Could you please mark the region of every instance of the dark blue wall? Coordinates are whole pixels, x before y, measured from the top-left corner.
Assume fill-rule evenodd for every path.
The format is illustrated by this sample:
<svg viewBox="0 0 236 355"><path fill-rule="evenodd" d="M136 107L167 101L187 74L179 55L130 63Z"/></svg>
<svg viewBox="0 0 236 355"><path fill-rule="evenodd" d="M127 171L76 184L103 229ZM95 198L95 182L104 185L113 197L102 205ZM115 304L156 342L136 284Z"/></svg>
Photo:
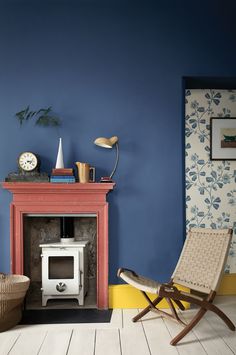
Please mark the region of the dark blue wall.
<svg viewBox="0 0 236 355"><path fill-rule="evenodd" d="M116 190L109 196L110 208L110 283L117 283L116 269L121 266L132 268L148 276L163 280L168 278L175 264L183 242L184 227L183 141L183 76L236 76L236 50L235 1L148 1L97 0L77 1L42 1L5 0L0 3L0 179L4 179L9 172L16 170L16 158L21 151L32 150L42 157L42 170L50 172L55 163L59 136L63 137L64 156L67 167L78 161L87 161L96 166L98 176L106 174L111 170L114 160L115 152L93 146L93 140L99 136L119 135L120 141L120 161L115 180L117 184ZM35 127L31 122L20 129L14 117L15 112L29 104L35 109L51 105L64 122L60 130ZM0 271L9 271L9 213L10 193L0 190Z"/></svg>

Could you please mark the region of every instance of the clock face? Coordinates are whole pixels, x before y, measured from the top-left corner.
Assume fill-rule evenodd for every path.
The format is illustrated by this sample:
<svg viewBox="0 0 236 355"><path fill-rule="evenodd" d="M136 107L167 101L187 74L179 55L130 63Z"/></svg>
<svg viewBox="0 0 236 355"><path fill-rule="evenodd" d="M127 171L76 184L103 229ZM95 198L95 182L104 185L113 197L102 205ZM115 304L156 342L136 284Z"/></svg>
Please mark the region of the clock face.
<svg viewBox="0 0 236 355"><path fill-rule="evenodd" d="M29 172L35 170L38 164L38 160L35 154L31 152L25 152L21 153L18 159L18 163L21 170Z"/></svg>

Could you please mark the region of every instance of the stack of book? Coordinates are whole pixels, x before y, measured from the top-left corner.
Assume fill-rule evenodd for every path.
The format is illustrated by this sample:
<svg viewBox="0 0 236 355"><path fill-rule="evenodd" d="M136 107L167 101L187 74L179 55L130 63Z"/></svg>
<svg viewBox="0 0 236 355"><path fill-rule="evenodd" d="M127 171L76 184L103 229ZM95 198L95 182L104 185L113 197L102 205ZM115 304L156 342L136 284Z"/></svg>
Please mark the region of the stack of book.
<svg viewBox="0 0 236 355"><path fill-rule="evenodd" d="M75 178L74 173L72 168L60 168L56 169L57 168L53 169L50 177L50 182L55 183L75 183Z"/></svg>

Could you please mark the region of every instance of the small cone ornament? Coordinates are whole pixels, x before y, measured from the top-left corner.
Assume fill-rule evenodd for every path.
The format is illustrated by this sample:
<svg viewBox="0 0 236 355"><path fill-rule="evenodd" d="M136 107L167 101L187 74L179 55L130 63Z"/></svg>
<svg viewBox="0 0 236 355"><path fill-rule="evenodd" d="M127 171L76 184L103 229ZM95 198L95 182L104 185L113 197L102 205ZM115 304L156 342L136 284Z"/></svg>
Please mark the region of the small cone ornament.
<svg viewBox="0 0 236 355"><path fill-rule="evenodd" d="M56 164L55 168L57 169L62 168L64 168L63 152L62 145L62 138L59 138L59 144L57 157Z"/></svg>

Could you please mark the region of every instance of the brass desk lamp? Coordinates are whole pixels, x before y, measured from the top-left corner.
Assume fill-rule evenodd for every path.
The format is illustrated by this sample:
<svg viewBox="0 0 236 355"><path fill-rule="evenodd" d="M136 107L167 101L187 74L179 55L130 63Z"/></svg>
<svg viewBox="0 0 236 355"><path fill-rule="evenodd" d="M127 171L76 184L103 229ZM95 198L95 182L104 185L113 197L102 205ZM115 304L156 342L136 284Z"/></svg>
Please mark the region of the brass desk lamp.
<svg viewBox="0 0 236 355"><path fill-rule="evenodd" d="M115 144L116 150L116 159L114 167L109 177L101 177L100 182L112 182L112 178L117 168L118 163L119 159L119 152L118 141L118 137L116 136L114 136L110 138L105 138L103 137L97 138L94 142L96 145L104 148L108 148L111 149Z"/></svg>

